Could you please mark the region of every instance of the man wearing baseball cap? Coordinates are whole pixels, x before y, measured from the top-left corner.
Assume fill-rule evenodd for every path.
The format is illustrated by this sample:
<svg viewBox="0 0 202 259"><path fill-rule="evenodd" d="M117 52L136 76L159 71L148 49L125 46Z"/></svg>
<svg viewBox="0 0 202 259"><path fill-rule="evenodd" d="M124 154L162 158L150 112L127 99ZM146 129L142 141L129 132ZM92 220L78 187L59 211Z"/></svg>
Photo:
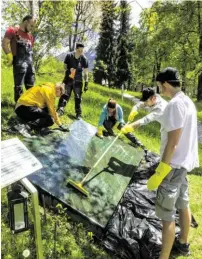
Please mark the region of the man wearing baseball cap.
<svg viewBox="0 0 202 259"><path fill-rule="evenodd" d="M190 255L188 236L190 224L190 215L188 192L188 183L186 177L187 173L199 166L198 151L197 124L197 114L195 106L191 99L182 92L180 86L181 83L179 73L175 68L167 67L158 74L156 80L162 94L171 98L171 99L164 111L161 119L161 123L163 130L161 133L161 148L160 146L161 161L156 169L155 173L149 178L147 185L148 189L152 191L158 188L156 202L156 214L162 221L163 226L162 233L162 247L159 259L168 259L171 251L172 247L183 255ZM175 238L175 218L176 208L179 212L180 222L180 232L179 236Z"/></svg>
<svg viewBox="0 0 202 259"><path fill-rule="evenodd" d="M142 93L142 97L138 103L133 107L129 115L128 120L130 122L132 122L140 109L144 109L150 112L149 114L138 120L133 123L126 125L123 129L122 127L122 131L125 135L125 133L132 132L134 129L147 124L154 121L159 121L157 122L161 123L161 117L167 104L167 100L166 102L159 94L155 93L155 89L148 87L150 88L145 88Z"/></svg>

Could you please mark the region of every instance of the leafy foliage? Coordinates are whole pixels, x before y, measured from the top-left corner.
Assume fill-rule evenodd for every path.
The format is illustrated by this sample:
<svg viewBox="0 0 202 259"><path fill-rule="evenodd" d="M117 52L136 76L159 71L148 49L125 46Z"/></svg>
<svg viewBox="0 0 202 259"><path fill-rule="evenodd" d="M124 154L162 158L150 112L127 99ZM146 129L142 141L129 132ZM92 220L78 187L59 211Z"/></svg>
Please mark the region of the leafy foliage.
<svg viewBox="0 0 202 259"><path fill-rule="evenodd" d="M124 84L129 83L129 87L130 86L131 76L130 65L131 61L131 57L129 39L129 31L130 27L129 23L130 13L130 8L127 2L125 1L121 1L120 4L120 13L119 17L120 25L117 42L117 64L116 79L117 77L116 83L119 89Z"/></svg>
<svg viewBox="0 0 202 259"><path fill-rule="evenodd" d="M104 1L101 3L102 11L102 19L100 27L100 36L98 45L96 49L96 60L94 72L94 76L95 82L102 84L101 83L103 78L108 80L109 84L109 88L112 85L115 79L115 71L116 65L115 67L116 62L115 58L115 42L116 44L115 30L116 8L115 10L116 5L114 1Z"/></svg>

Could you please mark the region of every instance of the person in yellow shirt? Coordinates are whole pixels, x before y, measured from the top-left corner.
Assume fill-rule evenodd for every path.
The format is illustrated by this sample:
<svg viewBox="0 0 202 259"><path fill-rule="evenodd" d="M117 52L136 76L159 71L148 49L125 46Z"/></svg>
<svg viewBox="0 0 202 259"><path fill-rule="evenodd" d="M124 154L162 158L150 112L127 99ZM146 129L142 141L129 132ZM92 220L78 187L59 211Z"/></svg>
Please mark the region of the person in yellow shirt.
<svg viewBox="0 0 202 259"><path fill-rule="evenodd" d="M22 94L18 100L16 105L15 112L17 115L25 124L19 125L13 127L20 132L20 131L32 130L32 129L39 133L44 134L48 134L48 127L53 125L55 122L59 126L60 130L65 131L69 131L69 129L62 124L56 112L55 107L55 97L61 97L62 94L64 94L64 85L61 83L43 83L43 84L30 88L26 92Z"/></svg>

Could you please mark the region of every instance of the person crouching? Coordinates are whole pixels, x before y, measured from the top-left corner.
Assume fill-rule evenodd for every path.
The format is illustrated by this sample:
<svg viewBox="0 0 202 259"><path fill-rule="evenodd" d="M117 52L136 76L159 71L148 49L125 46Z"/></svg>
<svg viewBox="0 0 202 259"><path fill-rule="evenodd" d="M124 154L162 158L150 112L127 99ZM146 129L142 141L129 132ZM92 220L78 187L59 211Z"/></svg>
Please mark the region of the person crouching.
<svg viewBox="0 0 202 259"><path fill-rule="evenodd" d="M48 127L49 127L56 123L62 131L69 131L68 128L63 125L62 124L56 112L55 107L55 98L61 96L65 92L63 83L44 83L38 86L34 86L21 95L17 102L15 109L15 112L17 115L25 124L20 125L16 125L18 132L20 127L24 127L24 130L34 130L38 133L43 135L43 133L47 133Z"/></svg>

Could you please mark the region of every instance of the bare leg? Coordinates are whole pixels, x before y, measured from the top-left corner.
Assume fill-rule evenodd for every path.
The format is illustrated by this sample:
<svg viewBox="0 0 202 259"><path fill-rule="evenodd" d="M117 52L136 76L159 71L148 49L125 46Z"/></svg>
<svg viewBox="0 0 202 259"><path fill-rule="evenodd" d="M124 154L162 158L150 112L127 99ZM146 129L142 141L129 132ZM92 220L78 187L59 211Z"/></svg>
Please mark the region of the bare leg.
<svg viewBox="0 0 202 259"><path fill-rule="evenodd" d="M180 209L179 212L180 229L181 233L180 231L180 237L179 239L180 243L185 244L183 243L188 243L188 235L190 227L191 221L191 215L190 208L185 208L187 209Z"/></svg>
<svg viewBox="0 0 202 259"><path fill-rule="evenodd" d="M166 221L162 221L163 225L162 234L162 247L159 259L169 259L169 257L173 244L175 236L175 223L174 221L170 222Z"/></svg>

